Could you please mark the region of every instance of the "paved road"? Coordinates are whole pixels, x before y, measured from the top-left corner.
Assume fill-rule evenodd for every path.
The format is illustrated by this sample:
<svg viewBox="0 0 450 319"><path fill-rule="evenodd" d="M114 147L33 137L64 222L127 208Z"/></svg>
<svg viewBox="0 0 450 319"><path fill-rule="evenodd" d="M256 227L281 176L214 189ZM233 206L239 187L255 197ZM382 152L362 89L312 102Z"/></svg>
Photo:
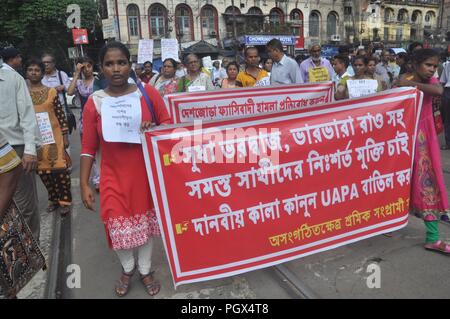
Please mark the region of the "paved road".
<svg viewBox="0 0 450 319"><path fill-rule="evenodd" d="M447 298L450 285L449 267L450 257L426 251L422 248L425 231L422 221L411 215L408 227L394 233L392 237L379 236L329 251L313 255L284 264L288 269L322 298ZM76 298L116 298L113 290L114 282L119 276L121 267L117 257L107 246L103 225L98 214L87 211L81 203L78 184L79 161L77 156L73 156L74 164L73 184L74 206L72 225L73 241L73 263L78 264L81 270L81 288L71 289L71 297ZM184 285L175 290L161 240L156 241L153 258L153 267L156 271L156 276L162 284L162 290L155 298L205 299L210 298L242 298L246 299L263 298L294 298L298 297L286 282L282 281L272 268L203 283ZM370 264L377 264L381 272L381 287L370 289L367 285L367 278L372 273L367 271ZM152 298L145 294L144 290L136 276L132 283L132 288L127 298ZM450 151L443 151L444 170L450 169ZM79 154L79 138L74 136L72 140L72 154ZM450 226L441 225L442 237L450 241ZM445 174L447 185L450 185L450 174Z"/></svg>

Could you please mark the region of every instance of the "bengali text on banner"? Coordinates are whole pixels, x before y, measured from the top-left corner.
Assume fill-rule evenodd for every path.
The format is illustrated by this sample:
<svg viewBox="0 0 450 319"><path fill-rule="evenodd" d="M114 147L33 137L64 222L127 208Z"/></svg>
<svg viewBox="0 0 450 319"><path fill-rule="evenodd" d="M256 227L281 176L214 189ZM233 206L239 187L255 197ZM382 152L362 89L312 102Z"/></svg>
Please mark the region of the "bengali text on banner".
<svg viewBox="0 0 450 319"><path fill-rule="evenodd" d="M175 124L182 123L192 122L196 120L214 120L273 112L292 110L333 102L333 85L330 81L326 83L277 86L273 87L245 88L214 91L176 94L168 95L166 101L170 114Z"/></svg>
<svg viewBox="0 0 450 319"><path fill-rule="evenodd" d="M414 88L399 88L367 97L298 110L206 123L200 128L193 124L175 125L146 132L143 136L143 147L151 189L175 285L220 278L278 264L402 228L407 225L415 134L422 103L422 93Z"/></svg>

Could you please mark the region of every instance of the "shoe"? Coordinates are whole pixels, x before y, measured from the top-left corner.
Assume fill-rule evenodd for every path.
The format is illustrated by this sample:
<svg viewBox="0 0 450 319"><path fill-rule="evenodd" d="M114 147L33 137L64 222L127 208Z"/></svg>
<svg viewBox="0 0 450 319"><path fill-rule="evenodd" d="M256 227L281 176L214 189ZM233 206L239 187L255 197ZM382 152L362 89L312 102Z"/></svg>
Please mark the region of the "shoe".
<svg viewBox="0 0 450 319"><path fill-rule="evenodd" d="M450 245L447 244L441 240L436 241L438 242L433 243L429 243L425 244L424 248L428 250L430 250L442 253L448 255L450 255Z"/></svg>
<svg viewBox="0 0 450 319"><path fill-rule="evenodd" d="M443 150L449 150L450 148L450 146L448 145L443 145L443 147L442 145L440 149Z"/></svg>
<svg viewBox="0 0 450 319"><path fill-rule="evenodd" d="M446 214L441 215L440 220L443 222L450 223L450 219L448 213L444 213Z"/></svg>

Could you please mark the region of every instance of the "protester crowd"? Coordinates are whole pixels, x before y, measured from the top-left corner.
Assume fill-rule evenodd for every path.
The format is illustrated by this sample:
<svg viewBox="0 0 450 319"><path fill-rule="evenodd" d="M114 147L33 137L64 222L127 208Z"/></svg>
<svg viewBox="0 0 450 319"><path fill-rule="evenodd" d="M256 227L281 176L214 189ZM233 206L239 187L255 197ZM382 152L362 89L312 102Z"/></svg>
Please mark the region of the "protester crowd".
<svg viewBox="0 0 450 319"><path fill-rule="evenodd" d="M353 52L346 46L341 47L338 54L330 59L322 57L320 44L310 47L310 56L293 58L286 54L280 41L274 38L266 46L267 57L262 59L257 47L247 47L244 52L244 64L229 58L214 62L210 70L203 66L200 57L195 54L187 54L180 63L173 59L164 60L161 70L155 71L150 61L132 66L128 49L120 43L110 42L100 52L100 74L94 74L95 60L85 57L79 60L71 81L66 73L57 69L54 55L45 52L39 59L31 58L23 65L23 76L17 72L22 68L22 56L17 49L7 48L0 51L3 62L0 69L0 95L2 99L0 125L0 213L6 210L13 201L20 211L37 241L40 235L40 216L37 199L36 174L40 177L48 192L47 213L57 212L64 216L70 214L72 206L71 183L71 155L68 136L78 129L82 143L80 184L82 200L86 208L93 210L95 197L91 185L100 195L101 214L110 248L116 251L123 269L115 288L117 296L125 296L129 290L132 276L137 269L147 292L152 296L159 292L160 285L151 273L152 238L160 233L147 179L143 155L139 145L106 142L102 129L102 109L110 98L126 97L140 104L142 115L142 130L157 125L170 124L171 120L163 102L167 94L305 83L334 82L335 100L350 99L398 87L411 86L419 88L424 94L424 102L419 121L412 179L412 209L424 218L426 229L426 248L450 254L450 247L439 238L438 220L449 222L449 208L441 164L440 150L450 150L450 65L431 49L424 49L420 43L410 44L408 52L396 54L391 50L376 51L371 47ZM75 119L65 95L77 95L81 102L81 118ZM439 146L436 127L438 110L442 114L446 144ZM368 89L362 93L351 89L355 80L366 83ZM137 249L137 266L132 252Z"/></svg>

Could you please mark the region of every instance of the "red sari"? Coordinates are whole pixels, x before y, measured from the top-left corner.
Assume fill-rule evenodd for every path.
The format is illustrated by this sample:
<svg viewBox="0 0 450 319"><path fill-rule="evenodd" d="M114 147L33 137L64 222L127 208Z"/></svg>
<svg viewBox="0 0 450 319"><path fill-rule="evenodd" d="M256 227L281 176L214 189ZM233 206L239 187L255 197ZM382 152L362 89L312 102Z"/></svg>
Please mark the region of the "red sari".
<svg viewBox="0 0 450 319"><path fill-rule="evenodd" d="M101 114L101 99L107 96L104 91L98 91L90 96L84 108L83 115L83 123L84 127L82 143L82 155L94 156L100 148L101 154L101 168L100 199L101 215L106 231L109 247L115 250L136 248L144 244L153 236L160 234L147 176L142 148L141 144L117 143L111 143L104 140L102 135ZM171 120L164 103L158 92L150 86L145 86L146 91L152 102L156 116L160 124L169 124ZM138 90L140 96L143 121L150 121L152 117L143 97Z"/></svg>

